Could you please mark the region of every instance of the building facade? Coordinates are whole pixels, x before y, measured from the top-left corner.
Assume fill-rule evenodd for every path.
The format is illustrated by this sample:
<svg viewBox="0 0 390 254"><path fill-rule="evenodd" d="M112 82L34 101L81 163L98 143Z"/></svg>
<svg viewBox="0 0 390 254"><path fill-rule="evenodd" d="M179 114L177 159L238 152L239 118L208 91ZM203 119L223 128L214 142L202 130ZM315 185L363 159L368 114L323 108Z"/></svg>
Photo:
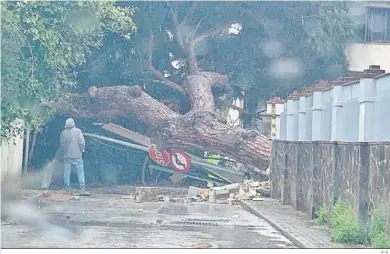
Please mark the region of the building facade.
<svg viewBox="0 0 390 254"><path fill-rule="evenodd" d="M364 26L364 31L363 38L359 41L352 44L346 49L346 54L349 64L349 71L362 71L370 65L380 65L383 70L390 71L390 1L370 1L362 3L352 4L351 8L351 12L359 23L360 21Z"/></svg>

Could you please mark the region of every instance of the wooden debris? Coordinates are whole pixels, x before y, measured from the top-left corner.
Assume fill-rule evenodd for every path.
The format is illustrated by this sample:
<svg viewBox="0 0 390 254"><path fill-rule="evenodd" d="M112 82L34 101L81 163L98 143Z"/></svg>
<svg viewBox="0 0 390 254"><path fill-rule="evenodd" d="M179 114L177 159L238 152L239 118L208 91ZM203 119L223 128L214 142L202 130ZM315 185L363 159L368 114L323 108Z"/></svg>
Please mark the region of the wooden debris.
<svg viewBox="0 0 390 254"><path fill-rule="evenodd" d="M215 203L217 199L226 198L230 204L234 204L241 200L263 201L263 197L270 197L270 192L269 188L270 186L269 182L262 182L250 180L246 180L242 183L236 183L218 187L214 187L210 189L202 189L191 186L188 193L188 198L193 200L200 201L209 200L209 202Z"/></svg>
<svg viewBox="0 0 390 254"><path fill-rule="evenodd" d="M160 192L159 188L155 187L137 187L135 196L137 201L146 202L155 202L159 201Z"/></svg>

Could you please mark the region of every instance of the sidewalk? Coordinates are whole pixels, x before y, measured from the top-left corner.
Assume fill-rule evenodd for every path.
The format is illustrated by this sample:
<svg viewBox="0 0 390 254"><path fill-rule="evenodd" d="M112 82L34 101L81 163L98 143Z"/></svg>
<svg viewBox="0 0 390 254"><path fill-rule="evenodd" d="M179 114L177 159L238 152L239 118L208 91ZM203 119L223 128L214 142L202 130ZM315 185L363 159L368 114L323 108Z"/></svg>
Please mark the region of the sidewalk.
<svg viewBox="0 0 390 254"><path fill-rule="evenodd" d="M308 216L301 212L296 211L291 206L283 205L277 200L271 199L266 199L263 201L242 201L241 204L243 208L268 222L270 224L279 231L295 245L300 248L368 248L364 246L350 245L334 243L330 241L330 229L326 226L319 225L314 221L309 219Z"/></svg>

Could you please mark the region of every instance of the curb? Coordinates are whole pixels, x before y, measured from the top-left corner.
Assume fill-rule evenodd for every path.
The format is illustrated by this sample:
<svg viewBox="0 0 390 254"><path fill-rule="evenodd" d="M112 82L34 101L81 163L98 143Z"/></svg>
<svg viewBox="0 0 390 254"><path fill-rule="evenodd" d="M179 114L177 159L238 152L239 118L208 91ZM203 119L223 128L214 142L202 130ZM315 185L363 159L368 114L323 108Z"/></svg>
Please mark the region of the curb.
<svg viewBox="0 0 390 254"><path fill-rule="evenodd" d="M273 227L278 230L281 234L289 240L296 246L300 248L306 249L310 247L307 246L287 231L285 230L277 224L260 213L254 208L251 205L244 201L240 201L240 205L247 211L264 220L268 223Z"/></svg>

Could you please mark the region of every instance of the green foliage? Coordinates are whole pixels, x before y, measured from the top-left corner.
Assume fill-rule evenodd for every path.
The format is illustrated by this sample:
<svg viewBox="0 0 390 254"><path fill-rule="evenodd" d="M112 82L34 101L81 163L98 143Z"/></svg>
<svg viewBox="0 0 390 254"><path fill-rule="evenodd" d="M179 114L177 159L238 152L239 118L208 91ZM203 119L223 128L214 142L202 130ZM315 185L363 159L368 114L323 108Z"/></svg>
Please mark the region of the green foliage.
<svg viewBox="0 0 390 254"><path fill-rule="evenodd" d="M390 248L390 239L386 231L386 220L384 216L385 210L381 205L375 208L371 218L373 219L368 223L369 227L366 228L371 231L366 232L365 228L361 226L351 206L341 202L336 203L332 216L330 218L328 207L324 205L317 210L315 214L319 217L315 220L320 224L324 225L330 223L331 227L331 237L332 241L342 243L363 244L364 240L369 238L373 248Z"/></svg>
<svg viewBox="0 0 390 254"><path fill-rule="evenodd" d="M384 232L380 232L382 233L377 234L371 238L371 245L373 248L384 249L389 249L390 247L390 241L389 236Z"/></svg>
<svg viewBox="0 0 390 254"><path fill-rule="evenodd" d="M186 51L181 49L176 39L177 35L170 8L176 10L179 23L187 16L188 22L180 26L180 33L184 40L209 32L236 22L243 25L242 33L237 36L216 36L200 42L196 48L197 59L201 70L227 74L237 96L244 90L246 98L246 111L251 112L249 119L254 116L258 101L275 95L283 97L294 89L298 89L305 85L311 85L321 79L331 79L342 75L346 69L346 60L344 56L344 49L356 36L356 27L352 16L348 13L347 4L343 2L204 2L198 2L193 10L191 2L134 2L139 11L135 16L137 24L137 33L128 44L116 36L109 37L102 50L92 55L87 64L87 73L79 78L83 84L98 83L102 85L110 83L135 84L145 84L145 89L158 98L166 98L172 95L171 89L164 87L164 93L156 93L155 91L159 85L151 82L156 77L152 77L146 67L149 33L153 30L155 41L153 56L153 63L157 70L169 73L169 80L182 84L188 74L187 67L176 71L171 65L171 61L179 59L186 60ZM302 74L296 77L292 76L281 78L272 75L270 69L273 63L280 58L292 58L301 63ZM268 52L264 45L270 42L280 43L280 52L272 47ZM169 40L168 31L174 36L174 40ZM102 52L106 55L111 55L116 57L102 57ZM182 95L175 94L176 98Z"/></svg>
<svg viewBox="0 0 390 254"><path fill-rule="evenodd" d="M342 203L343 202L338 202L335 206L333 212L331 223L331 240L335 242L343 243L347 243L360 244L364 242L364 234L356 215L355 214L352 207L350 205Z"/></svg>
<svg viewBox="0 0 390 254"><path fill-rule="evenodd" d="M390 248L390 239L386 232L386 220L384 216L384 209L381 207L374 209L372 216L371 233L370 231L371 246L374 248L378 248L383 249Z"/></svg>
<svg viewBox="0 0 390 254"><path fill-rule="evenodd" d="M328 224L330 222L329 217L329 210L327 206L325 205L321 206L315 213L318 217L316 220L319 224L324 225Z"/></svg>
<svg viewBox="0 0 390 254"><path fill-rule="evenodd" d="M91 85L102 86L109 84L130 84L143 85L146 91L157 98L180 99L182 108L188 109L188 99L155 82L146 67L150 31L154 33L155 42L153 54L153 65L163 73L167 72L172 81L182 84L188 74L188 68L177 70L171 66L172 59L186 59L187 55L175 39L171 40L167 34L177 35L170 8L176 10L179 22L188 17L186 23L180 26L180 33L186 40L236 22L243 24L243 32L238 36L218 36L199 42L196 52L199 65L202 70L227 74L237 96L244 90L246 98L246 111L253 112L247 116L253 117L258 101L273 95L283 96L291 91L324 78L329 79L342 74L346 65L344 51L346 44L356 36L355 27L345 3L339 2L198 2L193 10L191 2L127 2L101 1L3 1L1 5L2 23L1 68L2 80L2 130L8 130L14 118L22 118L34 128L46 122L53 112L49 102L55 101L67 90L76 88L80 91ZM283 79L270 75L270 66L280 57L297 59L304 65L302 76ZM264 42L279 42L283 49L277 57L269 55L264 48ZM134 25L133 18L137 23L137 34Z"/></svg>
<svg viewBox="0 0 390 254"><path fill-rule="evenodd" d="M92 50L100 48L107 32L117 33L124 40L128 40L135 31L135 25L132 19L134 8L130 7L117 7L114 1L30 1L8 2L2 1L1 5L2 25L1 34L2 38L1 45L1 80L2 84L1 97L1 110L2 138L6 138L11 126L11 122L17 118L23 119L29 125L34 128L43 124L50 118L52 110L49 106L48 102L56 100L66 90L76 85L75 76L71 69L86 63L87 56L91 54Z"/></svg>

